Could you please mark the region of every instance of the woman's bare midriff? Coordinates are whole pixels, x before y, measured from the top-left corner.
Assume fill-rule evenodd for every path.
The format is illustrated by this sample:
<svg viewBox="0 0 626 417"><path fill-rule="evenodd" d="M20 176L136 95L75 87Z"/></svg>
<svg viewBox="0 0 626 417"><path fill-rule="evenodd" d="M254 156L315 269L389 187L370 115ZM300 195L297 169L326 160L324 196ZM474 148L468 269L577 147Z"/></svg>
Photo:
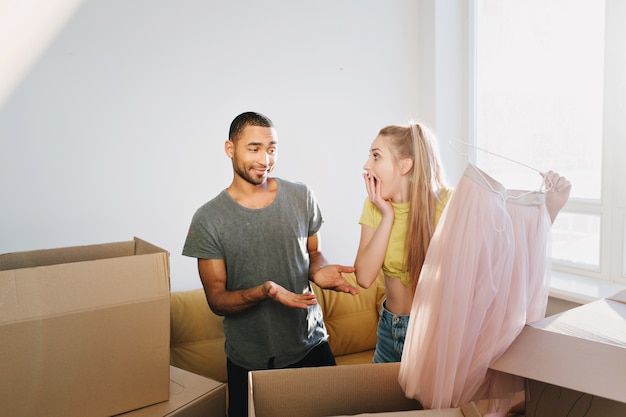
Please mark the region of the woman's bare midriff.
<svg viewBox="0 0 626 417"><path fill-rule="evenodd" d="M392 313L398 315L409 315L411 310L413 299L413 292L411 287L403 285L400 279L396 278L392 278L385 276L386 296L386 309Z"/></svg>

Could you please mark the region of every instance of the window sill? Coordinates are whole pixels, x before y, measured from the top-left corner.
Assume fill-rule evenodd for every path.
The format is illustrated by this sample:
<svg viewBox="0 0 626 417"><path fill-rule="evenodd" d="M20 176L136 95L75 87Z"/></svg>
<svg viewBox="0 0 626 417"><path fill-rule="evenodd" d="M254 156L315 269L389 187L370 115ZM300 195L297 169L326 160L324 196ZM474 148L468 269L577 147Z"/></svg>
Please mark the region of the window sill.
<svg viewBox="0 0 626 417"><path fill-rule="evenodd" d="M552 271L551 276L549 296L555 298L580 304L585 304L600 299L608 297L622 290L626 289L626 284L606 281L557 271Z"/></svg>

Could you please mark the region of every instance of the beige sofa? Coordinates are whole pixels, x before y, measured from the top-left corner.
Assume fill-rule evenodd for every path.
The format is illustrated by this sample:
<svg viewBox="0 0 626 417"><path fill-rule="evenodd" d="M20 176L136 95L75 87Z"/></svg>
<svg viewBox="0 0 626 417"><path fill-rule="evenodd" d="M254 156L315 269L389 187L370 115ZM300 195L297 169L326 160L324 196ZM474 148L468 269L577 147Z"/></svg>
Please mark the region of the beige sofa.
<svg viewBox="0 0 626 417"><path fill-rule="evenodd" d="M224 337L222 317L215 315L208 306L203 289L171 292L171 322L170 363L176 367L223 382L227 382L226 363L224 348ZM338 365L371 363L376 342L376 332L380 308L385 295L382 273L369 289L359 288L359 294L354 296L329 290L322 290L313 284L313 288L324 313L324 317L329 335L329 343L335 355ZM356 286L354 274L345 274L346 278Z"/></svg>

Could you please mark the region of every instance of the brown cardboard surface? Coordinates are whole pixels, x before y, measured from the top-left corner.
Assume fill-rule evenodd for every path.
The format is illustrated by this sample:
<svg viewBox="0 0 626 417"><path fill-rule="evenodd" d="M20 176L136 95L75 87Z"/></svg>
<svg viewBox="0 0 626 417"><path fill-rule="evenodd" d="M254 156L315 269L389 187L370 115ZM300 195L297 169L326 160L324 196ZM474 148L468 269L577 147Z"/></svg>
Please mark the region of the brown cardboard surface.
<svg viewBox="0 0 626 417"><path fill-rule="evenodd" d="M174 367L170 365L170 393L169 400L133 411L118 415L120 417L226 417L226 384Z"/></svg>
<svg viewBox="0 0 626 417"><path fill-rule="evenodd" d="M317 417L338 415L412 410L421 408L417 401L406 398L397 380L400 363L388 363L384 364L368 364L307 368L254 371L249 373L249 417Z"/></svg>
<svg viewBox="0 0 626 417"><path fill-rule="evenodd" d="M549 317L531 326L576 337L587 340L619 346L626 348L626 304L607 299L601 300L567 311L567 313Z"/></svg>
<svg viewBox="0 0 626 417"><path fill-rule="evenodd" d="M616 301L606 299L590 303L547 318L525 327L507 351L491 365L492 369L517 375L549 384L616 401L626 403L626 304Z"/></svg>
<svg viewBox="0 0 626 417"><path fill-rule="evenodd" d="M534 380L527 380L527 400L525 410L525 417L553 417L566 416L589 417L622 417L626 416L626 404L585 393L576 391Z"/></svg>
<svg viewBox="0 0 626 417"><path fill-rule="evenodd" d="M415 410L377 413L365 413L351 416L354 417L482 417L482 415L478 408L473 402L463 407L457 408L430 410ZM343 416L334 416L337 417L348 417L348 415Z"/></svg>
<svg viewBox="0 0 626 417"><path fill-rule="evenodd" d="M370 413L364 413L360 414L352 415L352 417L466 417L463 413L460 408L454 408L452 409L428 410L420 410L402 411L392 412ZM351 415L344 415L342 416L333 416L336 417L347 417Z"/></svg>
<svg viewBox="0 0 626 417"><path fill-rule="evenodd" d="M626 304L626 290L622 290L618 292L607 298L610 300L620 302Z"/></svg>
<svg viewBox="0 0 626 417"><path fill-rule="evenodd" d="M169 255L166 251L135 237L133 241L5 254L0 255L0 390L0 416L109 416L166 400L169 396Z"/></svg>

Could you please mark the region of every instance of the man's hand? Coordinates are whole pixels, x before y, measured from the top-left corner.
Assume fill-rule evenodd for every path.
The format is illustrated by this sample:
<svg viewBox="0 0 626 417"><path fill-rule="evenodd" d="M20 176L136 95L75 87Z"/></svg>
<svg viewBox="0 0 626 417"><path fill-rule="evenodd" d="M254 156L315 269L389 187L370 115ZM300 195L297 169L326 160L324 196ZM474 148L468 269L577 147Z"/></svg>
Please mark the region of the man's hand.
<svg viewBox="0 0 626 417"><path fill-rule="evenodd" d="M355 271L355 268L341 265L326 265L313 274L312 279L313 282L323 289L331 289L340 292L349 293L353 295L358 294L358 289L354 286L349 283L341 273L350 273Z"/></svg>
<svg viewBox="0 0 626 417"><path fill-rule="evenodd" d="M307 308L308 306L317 304L317 298L315 294L311 292L306 292L301 294L297 294L286 289L273 281L266 281L263 286L263 290L267 297L288 307L295 308Z"/></svg>

